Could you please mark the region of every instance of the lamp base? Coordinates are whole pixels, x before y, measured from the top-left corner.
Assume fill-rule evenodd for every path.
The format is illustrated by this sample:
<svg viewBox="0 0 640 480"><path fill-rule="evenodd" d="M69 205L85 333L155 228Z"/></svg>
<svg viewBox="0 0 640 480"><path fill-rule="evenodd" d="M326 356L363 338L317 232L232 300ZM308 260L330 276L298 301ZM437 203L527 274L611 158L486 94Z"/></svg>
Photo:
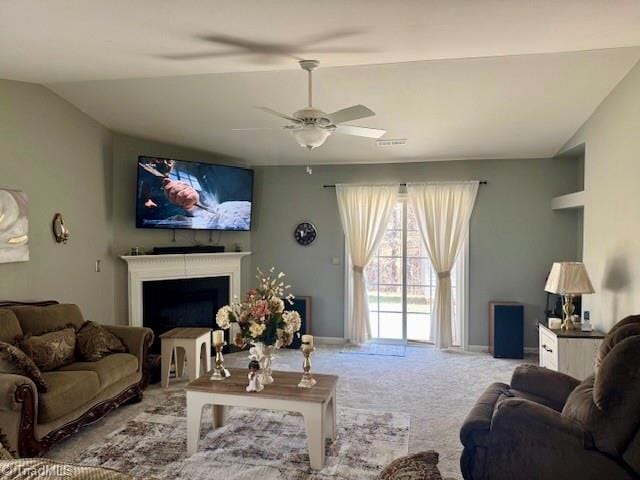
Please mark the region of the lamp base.
<svg viewBox="0 0 640 480"><path fill-rule="evenodd" d="M561 325L560 329L563 330L573 330L577 327L575 327L575 323L569 318L565 318L565 319Z"/></svg>
<svg viewBox="0 0 640 480"><path fill-rule="evenodd" d="M572 330L576 328L574 323L572 319L575 309L573 302L573 295L566 295L563 307L564 320L561 326L561 330Z"/></svg>

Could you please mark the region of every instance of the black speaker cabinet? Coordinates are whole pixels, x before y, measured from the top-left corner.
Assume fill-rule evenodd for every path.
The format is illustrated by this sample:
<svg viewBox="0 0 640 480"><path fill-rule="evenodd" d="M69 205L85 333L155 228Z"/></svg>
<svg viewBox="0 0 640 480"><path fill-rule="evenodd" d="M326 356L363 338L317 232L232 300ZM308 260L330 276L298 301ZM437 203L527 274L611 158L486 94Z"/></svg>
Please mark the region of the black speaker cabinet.
<svg viewBox="0 0 640 480"><path fill-rule="evenodd" d="M299 349L301 345L301 336L304 334L311 334L312 332L311 326L312 320L312 297L308 296L295 296L292 304L285 300L285 310L291 310L296 311L300 314L301 320L301 326L299 335L294 336L292 343L288 348L295 349Z"/></svg>
<svg viewBox="0 0 640 480"><path fill-rule="evenodd" d="M508 302L489 302L489 352L496 358L513 358L520 359L524 357L524 305L518 303Z"/></svg>

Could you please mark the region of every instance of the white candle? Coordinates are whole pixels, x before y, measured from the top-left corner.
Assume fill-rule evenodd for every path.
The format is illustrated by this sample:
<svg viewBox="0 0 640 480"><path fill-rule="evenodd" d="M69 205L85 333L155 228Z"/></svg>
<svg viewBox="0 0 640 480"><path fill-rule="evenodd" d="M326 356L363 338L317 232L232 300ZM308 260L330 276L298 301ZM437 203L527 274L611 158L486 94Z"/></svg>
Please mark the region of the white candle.
<svg viewBox="0 0 640 480"><path fill-rule="evenodd" d="M213 333L213 342L214 346L224 345L224 331L222 330L215 330Z"/></svg>
<svg viewBox="0 0 640 480"><path fill-rule="evenodd" d="M313 346L313 336L309 334L304 334L306 335L302 335L301 342L302 340L302 344L308 344L309 346Z"/></svg>

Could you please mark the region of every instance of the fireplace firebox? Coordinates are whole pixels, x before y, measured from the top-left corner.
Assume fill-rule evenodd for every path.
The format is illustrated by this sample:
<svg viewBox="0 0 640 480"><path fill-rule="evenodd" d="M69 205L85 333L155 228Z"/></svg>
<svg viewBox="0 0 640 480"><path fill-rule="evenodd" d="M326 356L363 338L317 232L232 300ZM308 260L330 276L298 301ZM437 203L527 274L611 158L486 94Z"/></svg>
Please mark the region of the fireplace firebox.
<svg viewBox="0 0 640 480"><path fill-rule="evenodd" d="M159 335L173 328L180 327L208 327L215 329L215 316L218 309L229 302L230 296L230 276L217 276L213 277L144 281L142 286L143 318L143 325L152 329L155 334L155 340L151 349L151 353L160 353L160 346Z"/></svg>

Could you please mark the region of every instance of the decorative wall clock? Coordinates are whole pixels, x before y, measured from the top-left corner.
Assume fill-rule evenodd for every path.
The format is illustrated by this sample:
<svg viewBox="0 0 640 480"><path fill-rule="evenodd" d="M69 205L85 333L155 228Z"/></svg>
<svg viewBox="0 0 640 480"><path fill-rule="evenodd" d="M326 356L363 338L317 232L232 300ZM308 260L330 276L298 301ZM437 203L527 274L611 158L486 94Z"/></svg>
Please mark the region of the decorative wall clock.
<svg viewBox="0 0 640 480"><path fill-rule="evenodd" d="M296 226L294 232L294 237L298 244L304 246L308 246L312 244L317 238L317 230L315 226L310 222L302 222Z"/></svg>

